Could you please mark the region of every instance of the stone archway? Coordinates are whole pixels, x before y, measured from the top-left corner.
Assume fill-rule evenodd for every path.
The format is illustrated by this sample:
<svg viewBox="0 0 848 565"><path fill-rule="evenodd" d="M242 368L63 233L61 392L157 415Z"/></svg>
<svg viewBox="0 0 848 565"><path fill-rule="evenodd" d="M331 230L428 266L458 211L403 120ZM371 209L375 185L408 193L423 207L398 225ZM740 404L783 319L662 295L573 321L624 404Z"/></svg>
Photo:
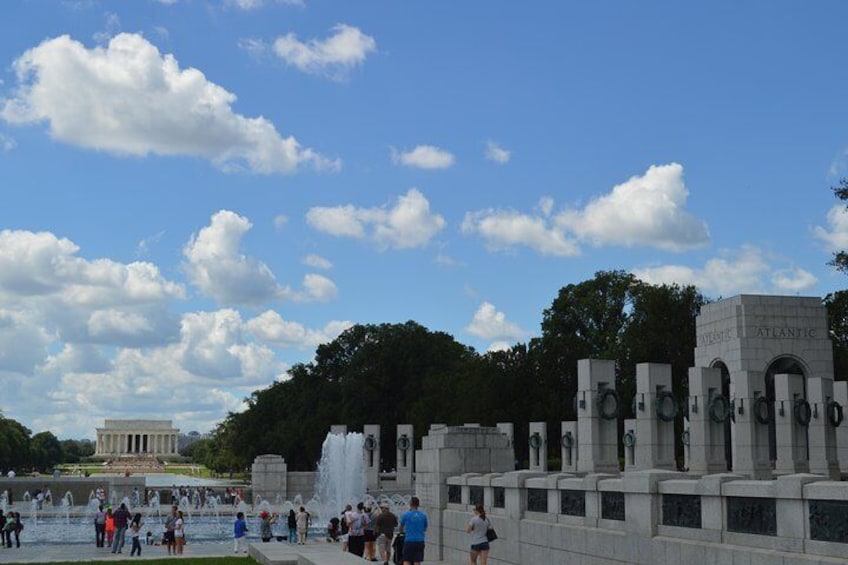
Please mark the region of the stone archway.
<svg viewBox="0 0 848 565"><path fill-rule="evenodd" d="M724 423L724 451L726 466L728 471L732 471L733 467L732 425L732 421L729 417ZM716 361L712 364L712 368L721 370L721 394L727 399L731 398L730 383L730 372L726 364L722 361Z"/></svg>
<svg viewBox="0 0 848 565"><path fill-rule="evenodd" d="M805 384L804 389L804 396L806 399L806 379L810 373L804 367L803 362L791 356L783 355L773 360L768 366L764 374L764 380L765 394L768 400L769 418L768 426L769 458L773 465L777 458L776 425L775 403L776 399L774 377L778 374L788 374L803 375Z"/></svg>

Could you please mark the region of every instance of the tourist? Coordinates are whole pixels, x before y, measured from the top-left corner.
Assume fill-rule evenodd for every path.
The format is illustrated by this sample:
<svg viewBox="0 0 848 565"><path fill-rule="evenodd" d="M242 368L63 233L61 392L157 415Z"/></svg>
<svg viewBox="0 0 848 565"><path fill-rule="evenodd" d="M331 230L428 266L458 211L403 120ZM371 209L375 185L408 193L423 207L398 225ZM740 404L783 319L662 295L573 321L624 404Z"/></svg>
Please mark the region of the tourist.
<svg viewBox="0 0 848 565"><path fill-rule="evenodd" d="M477 565L479 555L480 561L480 565L487 565L488 554L490 547L487 536L487 532L491 525L486 516L485 510L482 504L477 504L474 509L473 513L474 515L465 527L465 531L470 535L470 565Z"/></svg>
<svg viewBox="0 0 848 565"><path fill-rule="evenodd" d="M234 523L234 553L247 553L246 536L248 529L245 520L243 512L239 511L236 516L236 519Z"/></svg>
<svg viewBox="0 0 848 565"><path fill-rule="evenodd" d="M341 513L341 520L340 524L342 547L342 552L348 552L349 548L349 528L346 517L348 512L352 510L352 506L349 504L347 504L344 509Z"/></svg>
<svg viewBox="0 0 848 565"><path fill-rule="evenodd" d="M140 533L143 523L141 520L142 517L140 513L136 513L134 516L130 525L130 533L132 544L130 556L134 556L137 552L140 557L141 553Z"/></svg>
<svg viewBox="0 0 848 565"><path fill-rule="evenodd" d="M400 523L400 529L405 535L403 550L403 561L404 565L416 565L422 563L424 556L425 534L428 524L428 519L425 513L419 510L419 506L420 502L417 496L413 496L410 501L410 509L401 516Z"/></svg>
<svg viewBox="0 0 848 565"><path fill-rule="evenodd" d="M121 503L119 508L114 514L114 520L115 534L111 553L121 553L124 545L127 528L131 519L131 515L128 510L125 503Z"/></svg>
<svg viewBox="0 0 848 565"><path fill-rule="evenodd" d="M301 506L299 511L296 516L298 539L298 544L303 545L306 543L308 529L309 525L310 517L303 506Z"/></svg>
<svg viewBox="0 0 848 565"><path fill-rule="evenodd" d="M106 540L107 544L106 547L111 548L114 539L115 529L115 523L113 513L111 508L107 508L105 518L104 527L106 536Z"/></svg>
<svg viewBox="0 0 848 565"><path fill-rule="evenodd" d="M3 510L0 508L0 547L6 547L7 533L5 527L8 522L8 518L4 514ZM10 512L10 517L12 513L14 513Z"/></svg>
<svg viewBox="0 0 848 565"><path fill-rule="evenodd" d="M384 565L387 565L391 559L391 553L394 531L398 525L398 518L385 503L381 508L379 513L374 520L374 529L377 536L376 541L377 548Z"/></svg>
<svg viewBox="0 0 848 565"><path fill-rule="evenodd" d="M330 519L327 528L327 542L338 542L340 534L340 521L338 517L334 517Z"/></svg>
<svg viewBox="0 0 848 565"><path fill-rule="evenodd" d="M20 512L11 512L6 527L11 530L7 532L7 548L12 548L12 542L11 537L14 533L16 547L20 549L20 534L23 529L23 524L21 519Z"/></svg>
<svg viewBox="0 0 848 565"><path fill-rule="evenodd" d="M290 511L287 517L287 526L289 531L288 538L290 544L296 543L297 539L297 520L296 515L294 509L290 509Z"/></svg>
<svg viewBox="0 0 848 565"><path fill-rule="evenodd" d="M106 516L102 505L99 505L94 517L95 534L96 542L96 547L100 548L104 547Z"/></svg>
<svg viewBox="0 0 848 565"><path fill-rule="evenodd" d="M276 522L277 514L271 514L267 511L262 511L259 516L261 520L260 527L260 536L263 542L269 542L273 538L272 525Z"/></svg>
<svg viewBox="0 0 848 565"><path fill-rule="evenodd" d="M175 549L175 544L174 529L177 516L177 506L172 506L171 510L165 521L165 527L164 540L167 547L168 555L171 555L173 549Z"/></svg>
<svg viewBox="0 0 848 565"><path fill-rule="evenodd" d="M363 557L365 547L364 524L364 518L362 512L365 506L360 501L355 510L346 511L345 519L348 525L348 551L353 554L359 557Z"/></svg>
<svg viewBox="0 0 848 565"><path fill-rule="evenodd" d="M185 542L185 530L183 512L178 509L176 519L174 525L174 532L175 554L182 555Z"/></svg>
<svg viewBox="0 0 848 565"><path fill-rule="evenodd" d="M370 507L365 507L363 512L364 534L364 559L371 561L376 561L376 550L375 546L376 538L374 530L373 519L374 516Z"/></svg>

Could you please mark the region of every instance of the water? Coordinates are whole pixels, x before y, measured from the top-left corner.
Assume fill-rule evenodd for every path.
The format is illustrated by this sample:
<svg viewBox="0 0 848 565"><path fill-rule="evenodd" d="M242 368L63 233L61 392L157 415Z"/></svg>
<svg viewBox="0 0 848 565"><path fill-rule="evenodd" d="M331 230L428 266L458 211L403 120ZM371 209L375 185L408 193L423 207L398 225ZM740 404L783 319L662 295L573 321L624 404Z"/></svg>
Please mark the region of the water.
<svg viewBox="0 0 848 565"><path fill-rule="evenodd" d="M363 457L364 436L360 433L335 434L328 433L322 446L322 452L318 467L318 475L315 488L314 508L317 512L317 518L326 523L331 516L337 516L347 503L354 506L365 498L367 482ZM307 511L313 512L307 507Z"/></svg>

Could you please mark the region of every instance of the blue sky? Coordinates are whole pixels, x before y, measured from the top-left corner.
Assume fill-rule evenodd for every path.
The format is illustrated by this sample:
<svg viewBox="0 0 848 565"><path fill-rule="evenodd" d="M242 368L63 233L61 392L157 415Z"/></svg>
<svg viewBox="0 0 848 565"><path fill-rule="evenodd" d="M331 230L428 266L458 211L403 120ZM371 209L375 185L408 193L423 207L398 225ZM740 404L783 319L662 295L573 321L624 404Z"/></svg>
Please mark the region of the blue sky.
<svg viewBox="0 0 848 565"><path fill-rule="evenodd" d="M312 360L315 348L355 323L416 321L484 352L538 336L542 313L563 286L589 279L599 270L624 269L652 283L696 284L709 298L761 292L821 296L844 287L845 278L826 265L833 251L848 247L848 217L829 190L848 170L846 2L445 2L217 0L55 1L4 2L0 23L0 410L36 431L51 430L60 437L91 437L104 418L170 418L183 430L207 431L253 391L284 377L291 364Z"/></svg>

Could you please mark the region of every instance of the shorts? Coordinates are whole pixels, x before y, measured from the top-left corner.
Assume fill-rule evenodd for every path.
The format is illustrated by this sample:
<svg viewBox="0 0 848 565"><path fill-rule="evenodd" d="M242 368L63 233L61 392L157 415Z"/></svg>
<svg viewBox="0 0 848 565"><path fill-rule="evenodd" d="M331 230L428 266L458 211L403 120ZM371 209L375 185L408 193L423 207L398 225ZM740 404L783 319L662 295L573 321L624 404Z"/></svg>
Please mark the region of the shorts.
<svg viewBox="0 0 848 565"><path fill-rule="evenodd" d="M422 541L405 541L403 548L403 560L412 563L419 563L424 561L424 549L425 543Z"/></svg>
<svg viewBox="0 0 848 565"><path fill-rule="evenodd" d="M375 534L373 530L365 530L364 533L364 540L366 543L369 542L374 542L376 539Z"/></svg>
<svg viewBox="0 0 848 565"><path fill-rule="evenodd" d="M176 540L175 539L174 531L166 531L164 535L164 539L166 543L172 543Z"/></svg>
<svg viewBox="0 0 848 565"><path fill-rule="evenodd" d="M489 542L482 542L484 543L476 544L472 544L471 547L471 551L479 552L480 551L488 551L490 548Z"/></svg>
<svg viewBox="0 0 848 565"><path fill-rule="evenodd" d="M384 534L380 534L376 540L376 544L379 551L391 552L392 547L392 539Z"/></svg>

